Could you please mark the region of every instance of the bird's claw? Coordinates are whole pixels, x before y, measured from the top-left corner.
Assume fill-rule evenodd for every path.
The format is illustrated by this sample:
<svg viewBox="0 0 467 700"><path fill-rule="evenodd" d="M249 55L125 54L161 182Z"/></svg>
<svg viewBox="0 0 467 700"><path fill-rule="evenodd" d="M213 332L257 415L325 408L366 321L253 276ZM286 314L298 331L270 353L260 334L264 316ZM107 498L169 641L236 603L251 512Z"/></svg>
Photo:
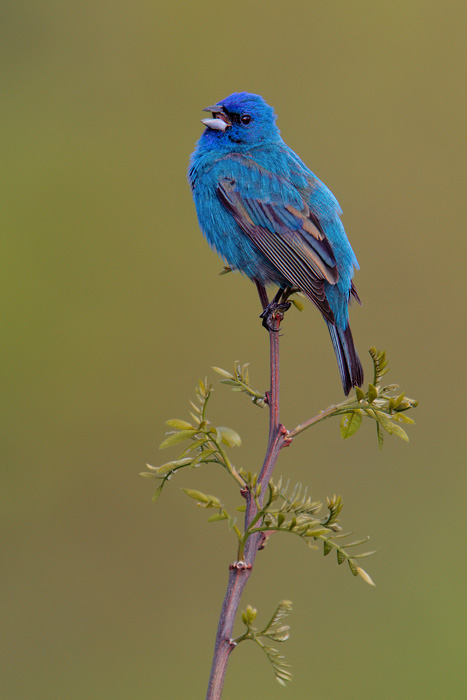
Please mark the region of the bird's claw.
<svg viewBox="0 0 467 700"><path fill-rule="evenodd" d="M262 325L270 332L278 332L279 329L273 327L273 320L280 316L280 321L282 320L284 313L291 307L291 302L281 302L279 303L273 300L268 305L260 315L260 318L262 318Z"/></svg>

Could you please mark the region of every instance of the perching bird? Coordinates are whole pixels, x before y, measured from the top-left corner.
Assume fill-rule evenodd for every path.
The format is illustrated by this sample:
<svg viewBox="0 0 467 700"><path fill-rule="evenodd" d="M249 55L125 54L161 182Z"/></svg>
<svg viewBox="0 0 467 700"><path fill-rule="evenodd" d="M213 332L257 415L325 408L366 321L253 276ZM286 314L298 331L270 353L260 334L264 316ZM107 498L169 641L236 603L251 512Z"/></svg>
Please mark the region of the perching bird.
<svg viewBox="0 0 467 700"><path fill-rule="evenodd" d="M306 166L281 138L273 109L258 95L243 92L233 94L204 110L212 113L212 118L201 120L206 127L190 159L189 178L200 226L209 243L233 270L239 270L256 283L264 304L264 285L273 283L280 288L274 301L286 300L291 289L301 290L319 308L327 324L337 359L344 392L347 396L352 386L362 386L363 370L355 348L348 320L348 307L351 294L359 300L352 282L353 273L358 264L340 219L341 210L335 196Z"/></svg>

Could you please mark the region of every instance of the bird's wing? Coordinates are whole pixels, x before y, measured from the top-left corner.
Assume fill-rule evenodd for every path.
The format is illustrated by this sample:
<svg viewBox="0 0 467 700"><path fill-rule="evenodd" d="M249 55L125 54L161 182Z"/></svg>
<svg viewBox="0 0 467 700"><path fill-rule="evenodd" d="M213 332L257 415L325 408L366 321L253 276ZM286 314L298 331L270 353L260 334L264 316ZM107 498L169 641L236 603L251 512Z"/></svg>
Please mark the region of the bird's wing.
<svg viewBox="0 0 467 700"><path fill-rule="evenodd" d="M331 247L317 219L298 190L281 178L267 171L261 170L258 187L248 187L242 186L243 181L251 183L252 169L250 164L245 170L246 181L241 172L233 176L219 178L217 189L217 193L220 200L249 239L291 284L306 293L330 322L334 322L334 315L325 296L325 281L335 285L338 279L337 263Z"/></svg>

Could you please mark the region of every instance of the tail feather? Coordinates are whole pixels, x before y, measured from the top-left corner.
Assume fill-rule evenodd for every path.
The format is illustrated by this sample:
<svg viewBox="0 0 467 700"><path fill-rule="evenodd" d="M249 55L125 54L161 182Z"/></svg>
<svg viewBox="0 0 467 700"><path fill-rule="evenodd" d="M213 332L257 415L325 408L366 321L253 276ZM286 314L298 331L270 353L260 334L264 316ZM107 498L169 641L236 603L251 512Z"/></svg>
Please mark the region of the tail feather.
<svg viewBox="0 0 467 700"><path fill-rule="evenodd" d="M352 387L362 385L364 377L361 363L355 348L351 331L350 326L343 330L339 328L333 323L327 322L328 327L337 360L343 388L345 395L348 395Z"/></svg>

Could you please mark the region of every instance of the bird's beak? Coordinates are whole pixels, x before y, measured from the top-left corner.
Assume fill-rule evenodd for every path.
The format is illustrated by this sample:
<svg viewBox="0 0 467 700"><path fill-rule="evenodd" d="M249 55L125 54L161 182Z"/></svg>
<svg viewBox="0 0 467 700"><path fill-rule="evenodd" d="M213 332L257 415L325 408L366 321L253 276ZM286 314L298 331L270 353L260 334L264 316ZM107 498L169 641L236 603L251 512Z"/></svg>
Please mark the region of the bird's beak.
<svg viewBox="0 0 467 700"><path fill-rule="evenodd" d="M216 130L225 131L228 125L224 120L217 118L213 119L204 119L200 121L209 129Z"/></svg>
<svg viewBox="0 0 467 700"><path fill-rule="evenodd" d="M215 130L225 131L228 126L231 126L231 121L225 113L221 105L213 105L203 109L203 111L211 112L213 119L206 119L200 120L206 127L210 129Z"/></svg>

